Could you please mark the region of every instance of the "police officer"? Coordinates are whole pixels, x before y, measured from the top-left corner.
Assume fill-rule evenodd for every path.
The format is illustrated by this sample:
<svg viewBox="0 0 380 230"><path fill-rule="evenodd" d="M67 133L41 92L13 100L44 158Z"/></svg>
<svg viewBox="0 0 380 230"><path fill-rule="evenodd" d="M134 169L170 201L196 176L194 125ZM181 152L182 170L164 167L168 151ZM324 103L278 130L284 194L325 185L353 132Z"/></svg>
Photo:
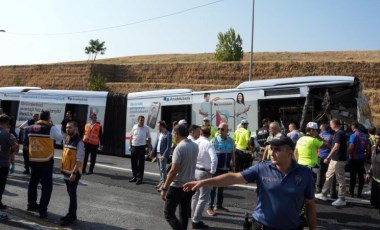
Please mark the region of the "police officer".
<svg viewBox="0 0 380 230"><path fill-rule="evenodd" d="M40 120L28 128L28 141L24 144L29 144L29 157L31 169L31 175L28 190L28 211L39 211L40 218L47 218L47 207L49 203L53 186L52 179L54 159L54 140L61 142L63 137L57 127L52 124L49 111L42 111L40 114ZM37 188L39 183L41 183L42 189L39 206L36 202L37 198Z"/></svg>
<svg viewBox="0 0 380 230"><path fill-rule="evenodd" d="M235 184L243 184L249 182L254 182L258 184L256 207L252 215L254 223L254 229L301 229L302 227L299 216L300 210L303 204L305 204L309 229L316 229L316 211L314 199L314 188L313 181L310 169L304 166L299 165L293 158L294 144L292 140L284 135L278 135L273 138L270 144L272 150L270 154L272 161L263 161L241 172L224 174L213 178L197 181L189 182L184 185L184 191L195 190L204 186L213 186L220 187Z"/></svg>
<svg viewBox="0 0 380 230"><path fill-rule="evenodd" d="M244 118L241 122L241 126L234 134L234 139L236 148L235 153L235 163L234 161L235 168L235 172L238 172L243 170L251 166L251 160L250 155L248 151L251 147L250 136L250 132L248 129L248 121Z"/></svg>
<svg viewBox="0 0 380 230"><path fill-rule="evenodd" d="M64 148L62 154L61 172L63 173L68 193L70 198L69 209L67 215L61 218L61 226L66 226L74 222L77 218L76 214L77 206L77 188L79 180L81 177L83 162L84 155L83 150L83 142L82 142L78 132L78 124L74 121L68 121L66 127L66 134Z"/></svg>
<svg viewBox="0 0 380 230"><path fill-rule="evenodd" d="M265 143L270 133L269 132L269 122L270 122L268 118L264 118L262 121L263 128L262 126L260 129L256 130L256 135L257 141L260 146L260 160L261 158L266 146Z"/></svg>

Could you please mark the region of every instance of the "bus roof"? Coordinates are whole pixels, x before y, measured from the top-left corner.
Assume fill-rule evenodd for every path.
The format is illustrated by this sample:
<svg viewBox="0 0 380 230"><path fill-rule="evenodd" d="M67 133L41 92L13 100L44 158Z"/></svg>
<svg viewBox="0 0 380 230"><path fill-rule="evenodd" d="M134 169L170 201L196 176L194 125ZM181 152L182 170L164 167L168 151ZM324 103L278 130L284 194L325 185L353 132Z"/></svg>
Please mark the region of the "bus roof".
<svg viewBox="0 0 380 230"><path fill-rule="evenodd" d="M295 77L287 78L269 79L263 80L247 81L240 84L236 89L256 88L273 87L279 86L278 87L288 86L303 85L308 86L315 85L338 84L344 83L352 85L355 81L355 77L349 76L337 76L327 75L325 76L317 76Z"/></svg>
<svg viewBox="0 0 380 230"><path fill-rule="evenodd" d="M5 93L13 93L26 92L30 90L39 90L42 88L38 87L34 87L22 86L18 86L14 87L0 87L0 92Z"/></svg>
<svg viewBox="0 0 380 230"><path fill-rule="evenodd" d="M30 90L25 94L34 94L53 95L72 96L85 96L90 97L94 96L99 97L105 97L109 94L108 93L107 91L90 91L72 90L46 90L40 89L42 90Z"/></svg>
<svg viewBox="0 0 380 230"><path fill-rule="evenodd" d="M129 93L127 98L132 98L147 97L164 96L168 95L185 94L194 92L190 89L170 89L166 90L162 90L150 91Z"/></svg>

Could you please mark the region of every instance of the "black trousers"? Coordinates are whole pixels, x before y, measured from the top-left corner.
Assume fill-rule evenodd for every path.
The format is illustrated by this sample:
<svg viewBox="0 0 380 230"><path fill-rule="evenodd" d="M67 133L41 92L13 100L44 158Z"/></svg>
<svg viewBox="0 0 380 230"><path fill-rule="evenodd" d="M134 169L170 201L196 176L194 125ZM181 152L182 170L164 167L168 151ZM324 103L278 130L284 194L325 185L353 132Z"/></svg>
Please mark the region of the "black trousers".
<svg viewBox="0 0 380 230"><path fill-rule="evenodd" d="M5 189L7 179L9 172L10 167L8 166L6 167L0 167L0 204L2 204L2 196Z"/></svg>
<svg viewBox="0 0 380 230"><path fill-rule="evenodd" d="M76 217L77 205L77 188L81 175L78 173L77 173L75 181L71 182L67 179L64 180L66 184L66 186L70 201L69 205L68 214L72 217Z"/></svg>
<svg viewBox="0 0 380 230"><path fill-rule="evenodd" d="M349 161L350 179L350 187L349 191L351 195L353 195L356 184L356 178L358 177L359 182L358 186L358 190L357 195L360 196L361 196L364 185L364 177L365 173L364 164L365 160L364 158L362 159L352 159Z"/></svg>
<svg viewBox="0 0 380 230"><path fill-rule="evenodd" d="M29 150L28 146L24 145L23 148L23 152L24 166L25 170L29 171L30 170L29 159Z"/></svg>
<svg viewBox="0 0 380 230"><path fill-rule="evenodd" d="M171 186L168 190L165 203L164 212L165 218L173 230L186 230L188 225L188 219L190 215L191 209L191 200L194 193L193 191L188 192L184 192L182 187L177 188ZM179 206L179 219L175 216L177 206Z"/></svg>
<svg viewBox="0 0 380 230"><path fill-rule="evenodd" d="M138 180L142 180L144 175L145 161L145 150L146 146L144 145L142 146L132 146L131 151L131 162L133 177L134 177Z"/></svg>
<svg viewBox="0 0 380 230"><path fill-rule="evenodd" d="M320 192L322 189L326 179L326 174L328 167L329 164L324 163L323 160L325 159L318 157L318 161L319 169L317 173L316 187L318 192ZM330 194L333 195L337 195L336 186L336 179L334 174L332 190L331 188L330 190Z"/></svg>
<svg viewBox="0 0 380 230"><path fill-rule="evenodd" d="M98 149L98 145L93 145L88 143L84 143L85 149L85 155L83 165L83 170L85 173L88 160L89 155L91 154L90 164L89 171L89 172L93 172L94 167L96 162L97 153Z"/></svg>
<svg viewBox="0 0 380 230"><path fill-rule="evenodd" d="M53 187L52 180L53 168L53 164L41 165L35 165L31 164L31 175L29 184L28 189L28 207L36 207L37 205L36 200L37 202L37 188L39 183L41 183L41 193L39 209L39 214L46 214L48 205L49 204Z"/></svg>
<svg viewBox="0 0 380 230"><path fill-rule="evenodd" d="M236 148L235 155L235 163L234 161L235 167L235 172L240 172L252 166L252 158L251 154L247 153L244 152L244 151L237 149Z"/></svg>

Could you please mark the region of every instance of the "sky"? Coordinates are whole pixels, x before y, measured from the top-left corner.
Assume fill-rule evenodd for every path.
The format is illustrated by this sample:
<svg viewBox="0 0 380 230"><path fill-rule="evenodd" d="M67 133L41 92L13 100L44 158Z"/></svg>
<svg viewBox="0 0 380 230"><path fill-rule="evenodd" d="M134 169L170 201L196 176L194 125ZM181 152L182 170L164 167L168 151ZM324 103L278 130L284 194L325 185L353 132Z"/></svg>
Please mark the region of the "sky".
<svg viewBox="0 0 380 230"><path fill-rule="evenodd" d="M140 55L184 53L208 53L215 52L218 33L233 28L242 38L244 51L248 53L251 49L252 10L253 0L63 0L17 0L0 2L0 30L7 30L0 33L0 66L11 65L38 64L87 60L88 55L83 51L91 39L105 40L106 52L99 59ZM253 52L304 52L325 51L380 50L380 0L255 0L254 11L254 25Z"/></svg>

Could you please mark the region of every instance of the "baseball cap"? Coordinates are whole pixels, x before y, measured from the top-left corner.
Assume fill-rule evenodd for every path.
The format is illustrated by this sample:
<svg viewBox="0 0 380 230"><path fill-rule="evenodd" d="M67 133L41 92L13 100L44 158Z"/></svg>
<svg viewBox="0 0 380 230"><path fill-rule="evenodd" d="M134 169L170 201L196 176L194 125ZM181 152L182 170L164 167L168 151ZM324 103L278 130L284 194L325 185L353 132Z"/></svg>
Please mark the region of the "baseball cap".
<svg viewBox="0 0 380 230"><path fill-rule="evenodd" d="M315 122L311 122L307 123L307 126L306 127L311 129L318 130L318 124Z"/></svg>
<svg viewBox="0 0 380 230"><path fill-rule="evenodd" d="M209 117L205 117L204 116L203 121L210 121Z"/></svg>
<svg viewBox="0 0 380 230"><path fill-rule="evenodd" d="M242 125L247 124L249 124L248 120L244 119L241 121L241 123Z"/></svg>
<svg viewBox="0 0 380 230"><path fill-rule="evenodd" d="M179 121L178 124L181 125L187 125L187 121L183 119Z"/></svg>
<svg viewBox="0 0 380 230"><path fill-rule="evenodd" d="M276 146L280 146L287 145L293 150L295 149L295 146L292 140L288 137L283 134L279 135L277 135L270 141L270 145Z"/></svg>

